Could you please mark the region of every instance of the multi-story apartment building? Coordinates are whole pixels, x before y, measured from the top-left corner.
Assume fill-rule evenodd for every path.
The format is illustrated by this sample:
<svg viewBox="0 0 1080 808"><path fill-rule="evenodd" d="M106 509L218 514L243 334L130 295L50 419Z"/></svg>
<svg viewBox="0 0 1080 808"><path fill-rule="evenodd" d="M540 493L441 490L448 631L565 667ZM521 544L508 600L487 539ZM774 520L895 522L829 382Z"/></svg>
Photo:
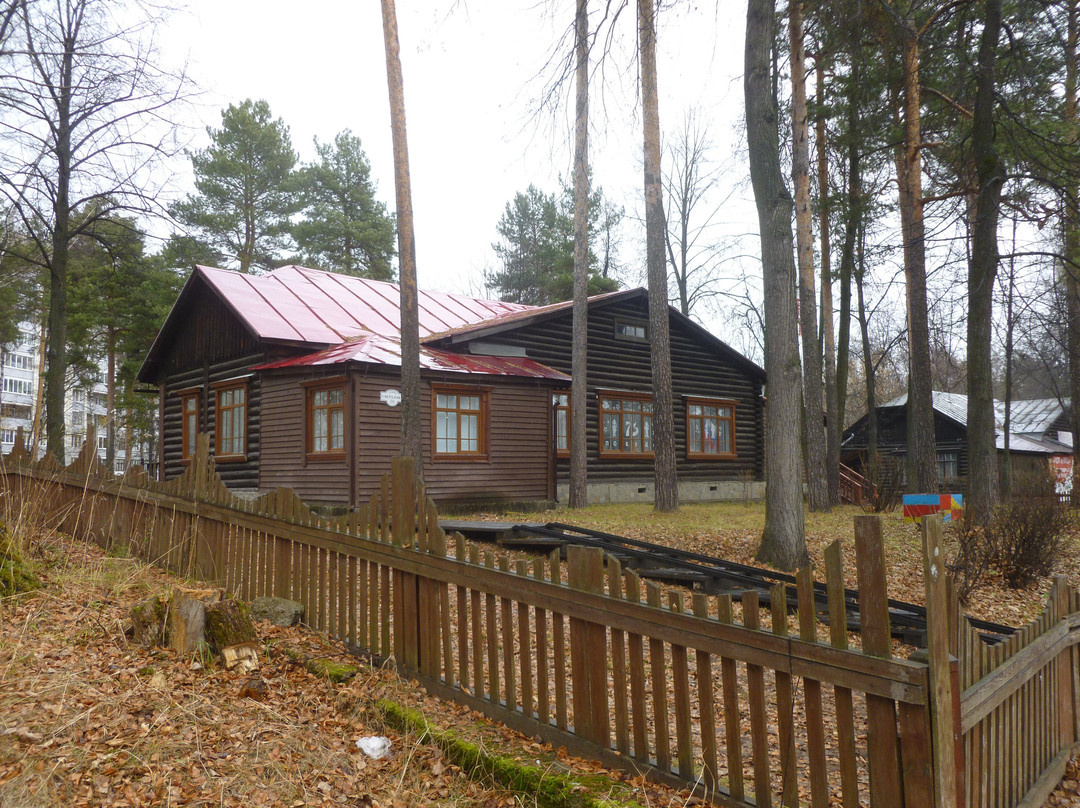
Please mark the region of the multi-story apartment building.
<svg viewBox="0 0 1080 808"><path fill-rule="evenodd" d="M39 406L43 406L39 390L42 385L40 335L31 323L21 323L17 341L0 346L0 453L7 454L12 450L20 426L28 442L34 430L34 413ZM107 458L107 387L105 373L102 369L89 384L85 379L77 381L72 377L67 388L65 410L65 462L70 462L81 449L91 425L95 427L99 456L104 463ZM125 430L117 429L114 456L114 471L119 474L128 467L128 452L125 443ZM149 464L137 449L132 455L132 463ZM45 441L43 433L38 440L38 454L44 453Z"/></svg>

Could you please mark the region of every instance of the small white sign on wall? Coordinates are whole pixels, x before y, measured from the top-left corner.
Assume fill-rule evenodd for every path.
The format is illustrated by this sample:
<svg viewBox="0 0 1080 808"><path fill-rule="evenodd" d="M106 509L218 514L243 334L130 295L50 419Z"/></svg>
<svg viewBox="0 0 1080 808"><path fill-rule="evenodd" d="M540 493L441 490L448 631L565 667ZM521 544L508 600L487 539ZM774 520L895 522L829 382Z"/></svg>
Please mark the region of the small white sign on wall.
<svg viewBox="0 0 1080 808"><path fill-rule="evenodd" d="M388 389L380 392L380 400L389 406L394 407L401 403L402 397L400 392L395 389Z"/></svg>

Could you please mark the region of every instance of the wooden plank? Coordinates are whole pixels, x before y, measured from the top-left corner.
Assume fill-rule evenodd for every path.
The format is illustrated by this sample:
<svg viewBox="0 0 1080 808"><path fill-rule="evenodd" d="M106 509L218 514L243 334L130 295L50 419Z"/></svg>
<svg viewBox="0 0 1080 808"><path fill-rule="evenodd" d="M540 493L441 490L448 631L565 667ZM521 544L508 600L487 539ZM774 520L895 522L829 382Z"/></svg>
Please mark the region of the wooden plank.
<svg viewBox="0 0 1080 808"><path fill-rule="evenodd" d="M930 718L926 705L913 705L901 703L898 706L898 720L902 765L903 801L906 808L919 808L935 805L935 792L933 766L930 744Z"/></svg>
<svg viewBox="0 0 1080 808"><path fill-rule="evenodd" d="M931 737L922 741L923 746L933 749L934 795L938 808L956 808L960 805L956 778L958 744L962 754L961 732L960 725L953 723L954 711L949 644L949 622L948 615L952 605L949 596L946 576L942 518L940 514L924 517L922 524L924 559L924 587L927 609L927 627L929 667L928 671L931 700Z"/></svg>
<svg viewBox="0 0 1080 808"><path fill-rule="evenodd" d="M490 701L495 704L500 704L501 697L496 609L496 596L492 593L485 593L485 607L487 650L488 680L488 696ZM493 551L489 549L484 552L484 566L489 569L495 569L495 561Z"/></svg>
<svg viewBox="0 0 1080 808"><path fill-rule="evenodd" d="M858 761L856 756L854 710L852 691L848 687L834 686L834 692L838 753L840 769L843 808L854 808L859 805L858 782ZM845 598L840 541L836 540L827 547L825 553L826 581L829 615L830 641L833 647L845 651L848 647L846 623Z"/></svg>
<svg viewBox="0 0 1080 808"><path fill-rule="evenodd" d="M693 751L691 720L691 700L687 649L680 645L671 645L673 694L676 724L676 747L679 775L689 780L694 778ZM683 592L670 593L669 606L674 613L686 613Z"/></svg>
<svg viewBox="0 0 1080 808"><path fill-rule="evenodd" d="M716 711L714 682L711 657L707 652L696 650L695 655L695 673L698 691L698 709L701 738L702 779L706 792L706 798L715 793L718 785L717 752ZM704 594L694 593L692 599L692 610L696 617L708 619L708 598Z"/></svg>
<svg viewBox="0 0 1080 808"><path fill-rule="evenodd" d="M1077 711L1073 691L1073 675L1070 649L1064 648L1059 653L1056 661L1057 691L1055 695L1058 720L1057 751L1072 746L1077 740L1076 729ZM1054 605L1055 618L1058 624L1068 625L1067 618L1070 611L1069 604L1069 584L1067 576L1054 575L1051 595Z"/></svg>
<svg viewBox="0 0 1080 808"><path fill-rule="evenodd" d="M517 710L517 695L514 647L515 649L513 610L514 603L511 598L501 597L500 601L503 659L503 671L505 686L505 705L508 710ZM499 560L499 568L502 573L509 574L509 558L503 555Z"/></svg>
<svg viewBox="0 0 1080 808"><path fill-rule="evenodd" d="M721 659L721 677L722 681L726 755L728 774L728 789L732 798L739 801L743 800L745 795L742 750L742 732L738 696L737 660L723 655ZM724 595L717 598L718 612L718 622L724 624L733 624L731 595Z"/></svg>
<svg viewBox="0 0 1080 808"><path fill-rule="evenodd" d="M439 634L442 640L442 649L444 669L444 679L448 685L454 685L456 681L454 666L453 644L450 591L448 583L438 583L437 587L439 591ZM446 557L446 537L438 527L437 512L434 517L429 517L429 524L434 526L437 532L436 539L436 551L441 557Z"/></svg>
<svg viewBox="0 0 1080 808"><path fill-rule="evenodd" d="M470 593L472 641L473 685L472 693L478 697L484 697L485 689L483 625L481 611L481 593L479 589L473 588ZM480 559L478 546L472 543L469 547L469 563L474 566L479 566Z"/></svg>
<svg viewBox="0 0 1080 808"><path fill-rule="evenodd" d="M550 723L550 702L551 696L549 678L548 655L548 620L546 610L541 607L535 607L536 644L537 694L537 718L540 723L546 726ZM544 573L545 559L538 558L533 561L533 577L537 580L543 581L545 577Z"/></svg>
<svg viewBox="0 0 1080 808"><path fill-rule="evenodd" d="M612 691L615 726L615 747L621 755L629 756L630 752L628 700L625 637L625 633L612 628L611 639ZM622 600L623 596L622 569L618 560L612 557L607 558L607 581L609 597Z"/></svg>
<svg viewBox="0 0 1080 808"><path fill-rule="evenodd" d="M517 602L517 613L521 690L521 710L528 717L534 717L533 667L532 662L534 653L538 653L538 648L535 652L532 644L528 604L524 602ZM528 577L528 562L520 558L516 564L516 574L523 578Z"/></svg>
<svg viewBox="0 0 1080 808"><path fill-rule="evenodd" d="M457 617L458 686L464 690L470 690L469 659L469 631L468 590L463 586L456 583ZM466 559L465 538L458 532L455 536L455 557L464 564Z"/></svg>
<svg viewBox="0 0 1080 808"><path fill-rule="evenodd" d="M347 562L346 596L347 600L347 640L350 647L356 649L358 621L357 598L358 581L357 568L360 561L354 556L349 556Z"/></svg>
<svg viewBox="0 0 1080 808"><path fill-rule="evenodd" d="M827 808L829 799L823 713L820 682L813 679L806 679L803 684L805 708L807 758L812 808ZM813 585L812 567L806 566L798 571L796 576L800 640L817 643L817 624Z"/></svg>
<svg viewBox="0 0 1080 808"><path fill-rule="evenodd" d="M770 781L770 764L766 717L764 673L761 666L747 664L747 685L752 747L752 762L755 793L754 792L755 805L767 808L772 805L772 789ZM748 629L755 631L760 630L759 603L759 594L755 591L742 593L743 625Z"/></svg>
<svg viewBox="0 0 1080 808"><path fill-rule="evenodd" d="M380 584L379 588L380 606L381 653L384 658L389 658L392 652L391 637L391 567L383 564L380 568ZM394 627L395 633L399 631L399 627Z"/></svg>
<svg viewBox="0 0 1080 808"><path fill-rule="evenodd" d="M887 658L891 657L891 644L880 517L861 515L855 517L855 535L861 629L864 654ZM900 806L902 800L895 700L886 697L867 694L867 753L870 776L871 803L877 806Z"/></svg>
<svg viewBox="0 0 1080 808"><path fill-rule="evenodd" d="M778 669L774 674L776 695L781 777L781 803L785 806L798 806L797 767L794 727L794 703L791 676ZM786 583L780 582L770 588L770 602L773 634L786 638L789 634L787 620L787 598Z"/></svg>
<svg viewBox="0 0 1080 808"><path fill-rule="evenodd" d="M630 632L627 636L627 647L630 670L631 710L634 745L633 754L636 759L647 764L650 760L648 741L648 719L647 714L643 639L641 635ZM640 577L632 570L627 570L623 573L625 588L625 598L628 602L637 603L640 599Z"/></svg>
<svg viewBox="0 0 1080 808"><path fill-rule="evenodd" d="M667 670L664 640L653 637L649 637L649 657L651 669L650 677L652 684L652 715L657 768L666 772L671 770L669 727L669 715L667 697ZM662 608L660 587L648 580L645 585L647 604L656 609Z"/></svg>
<svg viewBox="0 0 1080 808"><path fill-rule="evenodd" d="M558 728L564 730L568 729L567 708L566 660L565 641L565 623L563 614L556 611L551 614L552 624L553 662L555 677L555 690L556 724ZM549 557L550 581L554 584L561 586L561 558L559 550L553 550Z"/></svg>
<svg viewBox="0 0 1080 808"><path fill-rule="evenodd" d="M364 559L358 557L356 567L356 629L357 633L356 642L359 648L372 652L368 623L368 606L371 595L369 589L371 585L369 578L369 563Z"/></svg>

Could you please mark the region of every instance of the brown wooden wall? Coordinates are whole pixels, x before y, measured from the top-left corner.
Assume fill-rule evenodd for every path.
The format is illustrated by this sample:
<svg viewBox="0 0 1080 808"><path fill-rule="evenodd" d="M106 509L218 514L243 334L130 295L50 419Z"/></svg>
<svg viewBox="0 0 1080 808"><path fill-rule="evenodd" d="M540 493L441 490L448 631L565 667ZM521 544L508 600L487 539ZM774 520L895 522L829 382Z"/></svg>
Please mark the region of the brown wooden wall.
<svg viewBox="0 0 1080 808"><path fill-rule="evenodd" d="M760 480L763 476L763 418L760 383L733 362L721 356L676 317L671 317L672 382L675 405L674 418L678 477L685 481L737 480L747 473ZM649 319L644 296L605 306L592 306L589 315L588 370L588 464L590 481L652 478L654 461L601 458L599 452L597 387L651 393L651 356L648 343L615 338L615 319L644 323ZM687 459L685 400L687 394L736 400L736 459L710 460ZM483 341L524 347L529 357L568 374L571 370L572 314L568 309L562 316L487 338ZM567 481L569 460L561 457L557 462L558 480Z"/></svg>
<svg viewBox="0 0 1080 808"><path fill-rule="evenodd" d="M261 448L261 386L258 374L251 374L250 367L265 360L265 354L256 353L210 364L170 375L163 387L162 455L165 480L180 476L184 469L181 457L182 428L179 391L198 387L200 396L199 431L210 435L211 452L215 444L216 400L212 384L247 375L247 451L245 460L218 463L218 470L224 482L232 488L257 488L259 484L259 467Z"/></svg>
<svg viewBox="0 0 1080 808"><path fill-rule="evenodd" d="M425 458L424 477L429 495L437 502L497 499L532 500L553 498L549 461L551 383L529 379L425 374L422 387L421 414ZM305 461L305 391L301 382L341 372L321 370L266 372L262 378L262 470L259 485L264 489L287 486L309 501L346 504L349 490L348 461ZM392 408L379 400L381 390L401 388L397 373L374 368L351 371L346 392L352 402L348 410L354 433L356 483L359 501L364 502L375 492L393 457L400 455L400 407ZM481 461L431 460L431 382L490 388L489 459Z"/></svg>

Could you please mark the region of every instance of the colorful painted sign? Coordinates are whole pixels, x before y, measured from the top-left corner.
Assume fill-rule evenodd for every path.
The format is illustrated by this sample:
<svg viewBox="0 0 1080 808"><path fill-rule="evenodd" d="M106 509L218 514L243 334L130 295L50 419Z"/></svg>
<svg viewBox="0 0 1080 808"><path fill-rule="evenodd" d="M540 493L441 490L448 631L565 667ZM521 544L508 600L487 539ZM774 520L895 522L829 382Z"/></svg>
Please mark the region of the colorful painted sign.
<svg viewBox="0 0 1080 808"><path fill-rule="evenodd" d="M1072 486L1073 468L1073 455L1055 455L1050 458L1050 462L1051 470L1054 476L1056 493L1061 494L1068 494L1071 490Z"/></svg>
<svg viewBox="0 0 1080 808"><path fill-rule="evenodd" d="M921 523L922 517L929 514L939 513L943 514L943 521L948 522L961 517L963 508L961 494L904 494L903 499L903 516L905 522Z"/></svg>

